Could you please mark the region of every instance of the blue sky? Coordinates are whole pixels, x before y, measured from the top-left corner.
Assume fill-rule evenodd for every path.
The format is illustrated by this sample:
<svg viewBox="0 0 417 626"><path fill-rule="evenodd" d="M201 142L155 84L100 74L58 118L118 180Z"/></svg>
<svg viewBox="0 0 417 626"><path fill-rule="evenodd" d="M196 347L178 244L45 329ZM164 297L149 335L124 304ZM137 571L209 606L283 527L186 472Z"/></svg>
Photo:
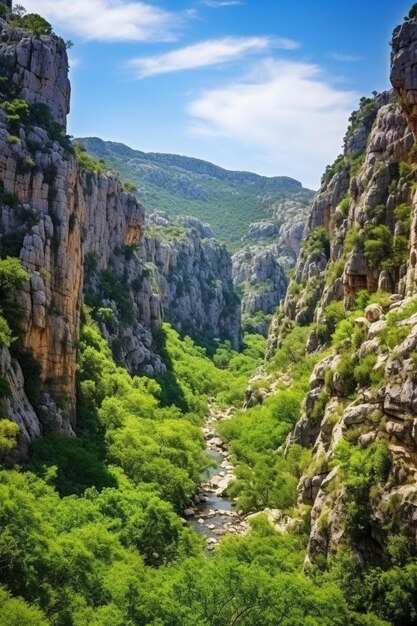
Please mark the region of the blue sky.
<svg viewBox="0 0 417 626"><path fill-rule="evenodd" d="M69 121L69 132L75 136L94 136L125 143L140 150L178 153L205 159L231 169L245 169L267 175L287 175L295 177L311 188L317 188L322 171L339 153L348 118L360 97L389 87L389 43L393 27L402 21L413 2L398 0L350 0L343 2L323 0L145 0L27 0L24 4L29 11L39 12L52 22L57 33L75 42L71 52L72 109Z"/></svg>

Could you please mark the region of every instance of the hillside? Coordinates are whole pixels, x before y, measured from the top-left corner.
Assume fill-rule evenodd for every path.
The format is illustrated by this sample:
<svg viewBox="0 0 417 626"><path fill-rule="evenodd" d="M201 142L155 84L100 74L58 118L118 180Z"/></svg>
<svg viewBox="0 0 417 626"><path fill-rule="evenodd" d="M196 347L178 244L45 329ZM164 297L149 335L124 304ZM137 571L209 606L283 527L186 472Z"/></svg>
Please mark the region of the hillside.
<svg viewBox="0 0 417 626"><path fill-rule="evenodd" d="M286 177L265 177L247 172L232 172L201 160L171 154L146 153L132 149L124 145L95 138L79 139L92 155L107 162L115 171L137 188L137 196L148 212L161 209L171 215L191 215L210 224L216 237L233 251L239 248L241 239L246 235L251 223L268 220L278 225L295 223L306 218L314 192L305 188L296 180Z"/></svg>

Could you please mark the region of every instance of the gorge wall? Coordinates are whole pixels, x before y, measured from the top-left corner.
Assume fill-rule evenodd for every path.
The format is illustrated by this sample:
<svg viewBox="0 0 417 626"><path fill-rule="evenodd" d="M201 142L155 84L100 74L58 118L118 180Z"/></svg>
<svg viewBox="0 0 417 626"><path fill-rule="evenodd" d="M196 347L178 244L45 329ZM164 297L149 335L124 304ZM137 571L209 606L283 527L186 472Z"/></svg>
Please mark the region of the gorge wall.
<svg viewBox="0 0 417 626"><path fill-rule="evenodd" d="M1 258L18 257L30 276L17 294L15 303L19 340L1 349L0 376L10 385L10 395L2 400L3 413L20 425L20 453L24 454L29 442L46 428L69 434L75 430L76 362L84 290L86 299L120 363L134 373L161 374L166 368L156 351L156 340L163 318L163 307L179 330L189 329L196 315L196 328L203 333L229 337L236 348L240 343L240 310L231 283L231 260L225 250L213 242L201 244L204 233L190 235L187 241L166 245L148 235L142 240L145 227L145 212L133 194L126 192L119 178L102 167L81 163L64 131L70 104L67 55L64 42L54 35L33 35L0 21L0 72L2 77L0 119L0 242ZM160 265L160 276L166 275L161 293L161 279L155 280L148 264ZM29 392L29 379L40 375L40 388L35 395ZM190 279L189 298L179 295L180 285ZM201 301L207 295L211 302Z"/></svg>
<svg viewBox="0 0 417 626"><path fill-rule="evenodd" d="M269 337L268 358L272 359L294 329L305 328L308 335L306 353L316 360L301 418L288 439L286 449L294 443L313 449L313 463L301 478L298 486L300 502L311 506L311 528L307 562L316 564L334 557L341 546L350 545L359 563L371 563L389 552L393 533L404 533L414 550L417 540L417 493L415 486L417 475L417 379L416 232L417 216L416 79L417 19L408 19L393 32L391 71L393 91L362 99L359 110L353 113L344 140L344 151L323 175L321 187L313 203L295 273L284 302L272 325ZM384 467L379 478L369 478L369 485L348 477L348 462L341 452L342 439L355 450L371 455L384 449Z"/></svg>

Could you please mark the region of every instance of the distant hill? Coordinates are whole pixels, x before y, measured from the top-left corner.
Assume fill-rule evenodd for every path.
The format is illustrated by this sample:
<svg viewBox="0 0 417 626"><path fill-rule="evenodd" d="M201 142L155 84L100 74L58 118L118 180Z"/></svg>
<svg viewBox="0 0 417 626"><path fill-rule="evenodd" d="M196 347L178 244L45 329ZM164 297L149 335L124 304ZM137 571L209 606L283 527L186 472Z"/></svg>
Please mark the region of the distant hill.
<svg viewBox="0 0 417 626"><path fill-rule="evenodd" d="M314 192L302 187L301 183L289 177L266 177L248 172L237 172L226 170L206 161L177 155L141 152L122 144L94 138L79 138L91 154L98 158L102 158L127 181L136 186L138 197L148 212L159 208L172 215L192 215L210 224L217 238L227 244L231 250L239 249L241 240L247 234L250 223L268 220L278 224L295 222L305 218Z"/></svg>

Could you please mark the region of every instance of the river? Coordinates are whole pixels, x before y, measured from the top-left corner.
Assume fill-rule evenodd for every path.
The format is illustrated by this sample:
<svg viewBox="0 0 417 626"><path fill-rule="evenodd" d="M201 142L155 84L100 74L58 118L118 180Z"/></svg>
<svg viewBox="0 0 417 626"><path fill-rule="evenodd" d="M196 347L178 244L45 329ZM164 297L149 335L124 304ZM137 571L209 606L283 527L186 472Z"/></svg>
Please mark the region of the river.
<svg viewBox="0 0 417 626"><path fill-rule="evenodd" d="M212 462L212 466L204 473L199 491L195 498L195 505L186 511L189 524L199 534L207 537L207 546L209 550L214 548L219 538L227 534L240 534L246 531L248 525L239 515L235 508L234 502L226 495L227 487L234 478L233 469L226 446L217 436L214 428L215 422L221 419L227 419L227 415L218 412L215 408L211 406L205 423L204 434L206 442L206 451Z"/></svg>

